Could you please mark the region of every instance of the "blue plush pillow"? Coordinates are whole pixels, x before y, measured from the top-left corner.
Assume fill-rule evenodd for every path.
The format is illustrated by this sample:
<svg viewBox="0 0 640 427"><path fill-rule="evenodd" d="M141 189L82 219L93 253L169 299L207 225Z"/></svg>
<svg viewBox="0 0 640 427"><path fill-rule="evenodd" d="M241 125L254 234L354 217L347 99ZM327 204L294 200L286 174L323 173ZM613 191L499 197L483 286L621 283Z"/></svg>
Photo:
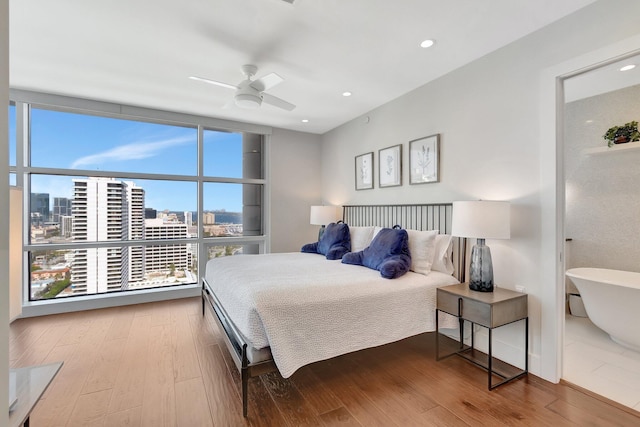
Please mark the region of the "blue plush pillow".
<svg viewBox="0 0 640 427"><path fill-rule="evenodd" d="M379 270L382 277L392 279L402 276L410 269L411 263L411 258L408 243L408 235L407 230L384 228L376 235L368 247L359 252L353 252L345 254L342 259L342 263L358 265L363 265L372 269Z"/></svg>
<svg viewBox="0 0 640 427"><path fill-rule="evenodd" d="M334 260L342 258L345 253L350 252L351 248L350 234L348 225L344 223L331 223L326 226L323 234L318 242L307 244L301 248L301 252L312 253L324 254L328 260Z"/></svg>

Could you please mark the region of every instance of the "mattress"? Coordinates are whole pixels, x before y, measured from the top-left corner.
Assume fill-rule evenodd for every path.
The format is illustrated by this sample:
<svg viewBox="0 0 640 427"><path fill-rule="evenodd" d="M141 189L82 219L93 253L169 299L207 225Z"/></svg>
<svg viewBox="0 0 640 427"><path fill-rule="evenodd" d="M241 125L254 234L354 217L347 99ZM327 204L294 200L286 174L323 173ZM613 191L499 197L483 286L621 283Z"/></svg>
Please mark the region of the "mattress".
<svg viewBox="0 0 640 427"><path fill-rule="evenodd" d="M322 255L303 253L275 254L231 256L211 260L206 264L205 279L246 341L257 350L269 347L274 360L281 374L286 378L304 365L350 352L388 343L421 333L435 330L436 287L459 283L453 276L433 271L426 275L411 272L392 280L382 278L379 272L362 266L349 265L327 260Z"/></svg>

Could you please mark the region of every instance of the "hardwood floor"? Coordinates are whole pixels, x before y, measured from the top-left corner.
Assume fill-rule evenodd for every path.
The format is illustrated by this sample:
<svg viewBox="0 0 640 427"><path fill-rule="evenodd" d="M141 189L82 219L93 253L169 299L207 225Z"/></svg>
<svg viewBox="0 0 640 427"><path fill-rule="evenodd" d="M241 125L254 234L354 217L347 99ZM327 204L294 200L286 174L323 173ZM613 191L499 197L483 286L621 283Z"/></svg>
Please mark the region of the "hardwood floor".
<svg viewBox="0 0 640 427"><path fill-rule="evenodd" d="M568 386L551 384L531 375L489 392L486 388L486 372L456 356L435 362L433 334L425 334L385 346L358 352L306 366L287 380L274 373L251 379L249 387L249 418L241 416L240 378L209 314L203 320L199 298L179 300L17 320L10 327L10 355L12 368L64 360L64 366L32 413L31 422L33 426L256 426L494 426L504 425L545 426L640 426L640 414Z"/></svg>

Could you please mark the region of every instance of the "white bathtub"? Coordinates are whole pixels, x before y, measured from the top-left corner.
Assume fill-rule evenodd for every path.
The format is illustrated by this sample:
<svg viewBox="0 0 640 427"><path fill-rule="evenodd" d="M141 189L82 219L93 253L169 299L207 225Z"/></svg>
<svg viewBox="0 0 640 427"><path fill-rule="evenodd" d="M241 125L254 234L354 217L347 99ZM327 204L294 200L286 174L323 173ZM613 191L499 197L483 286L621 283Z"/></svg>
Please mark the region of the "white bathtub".
<svg viewBox="0 0 640 427"><path fill-rule="evenodd" d="M612 340L628 348L640 352L640 273L596 268L574 268L566 271L566 274L577 287L582 298L587 313L591 321L601 329L608 333Z"/></svg>

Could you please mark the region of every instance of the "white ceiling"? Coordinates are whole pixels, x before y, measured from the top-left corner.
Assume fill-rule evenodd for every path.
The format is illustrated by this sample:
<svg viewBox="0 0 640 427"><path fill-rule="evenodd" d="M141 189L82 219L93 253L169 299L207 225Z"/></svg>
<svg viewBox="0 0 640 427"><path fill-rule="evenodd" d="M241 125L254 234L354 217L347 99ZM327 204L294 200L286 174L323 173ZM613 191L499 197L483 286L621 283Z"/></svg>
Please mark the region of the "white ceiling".
<svg viewBox="0 0 640 427"><path fill-rule="evenodd" d="M565 89L565 102L571 102L585 98L602 94L640 84L640 55L633 56L609 63L587 72L565 80L564 91ZM619 70L625 65L637 65L632 70L624 71Z"/></svg>
<svg viewBox="0 0 640 427"><path fill-rule="evenodd" d="M293 4L279 0L10 0L10 84L12 88L33 90L223 118L315 133L323 133L340 125L587 5L595 0L298 0ZM234 91L187 79L193 75L235 84L242 80L240 65L249 63L259 66L258 77L275 71L286 80L268 92L298 106L292 113L265 104L259 109L222 108L233 96ZM427 38L436 39L436 44L430 49L421 49L418 43ZM348 99L341 95L344 91L354 92Z"/></svg>

